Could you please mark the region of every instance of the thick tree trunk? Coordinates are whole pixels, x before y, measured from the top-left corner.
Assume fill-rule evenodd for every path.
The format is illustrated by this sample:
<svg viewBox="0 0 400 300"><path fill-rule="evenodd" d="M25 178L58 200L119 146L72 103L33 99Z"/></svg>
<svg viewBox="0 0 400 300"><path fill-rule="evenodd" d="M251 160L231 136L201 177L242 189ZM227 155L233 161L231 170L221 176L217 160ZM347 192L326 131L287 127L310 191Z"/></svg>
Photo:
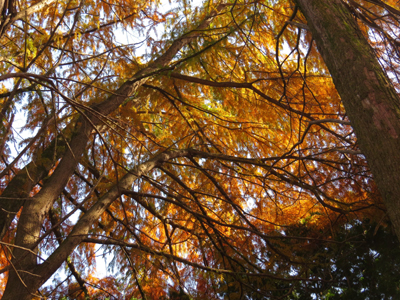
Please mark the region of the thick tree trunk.
<svg viewBox="0 0 400 300"><path fill-rule="evenodd" d="M399 99L386 74L381 67L372 49L358 27L357 23L345 5L341 0L297 0L298 5L305 16L318 48L330 72L336 87L341 97L347 113L357 136L360 148L365 155L385 204L391 221L398 237L400 239L400 105Z"/></svg>

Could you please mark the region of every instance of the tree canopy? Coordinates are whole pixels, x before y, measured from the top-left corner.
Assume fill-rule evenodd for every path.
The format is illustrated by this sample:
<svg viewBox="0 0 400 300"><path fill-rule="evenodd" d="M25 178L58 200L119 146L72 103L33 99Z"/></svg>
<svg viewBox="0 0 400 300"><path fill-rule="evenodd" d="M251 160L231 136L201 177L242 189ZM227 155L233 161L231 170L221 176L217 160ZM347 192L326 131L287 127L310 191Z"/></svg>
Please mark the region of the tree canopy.
<svg viewBox="0 0 400 300"><path fill-rule="evenodd" d="M400 11L396 0L336 0L332 2L349 37L335 38L333 23L316 21L304 0L216 1L141 1L53 0L31 1L0 0L0 116L0 233L0 289L5 299L295 299L354 297L367 294L372 299L390 298L400 293L398 228L395 196L391 196L390 189L396 170L383 177L373 155L391 159L397 169L399 164L387 145L382 152L370 151L364 137L370 133L372 139L397 140L400 133L391 121L399 110L400 72ZM351 81L358 72L361 81L373 90L357 104L347 104L350 97L356 99L365 87ZM364 51L375 72L357 63L357 45ZM110 262L109 276L100 274L96 264L101 256ZM361 121L353 111L361 108L375 112L369 121ZM394 96L393 109L379 101L379 91ZM355 51L328 49L329 43L353 47ZM341 57L355 64L338 63ZM343 73L335 71L335 62Z"/></svg>

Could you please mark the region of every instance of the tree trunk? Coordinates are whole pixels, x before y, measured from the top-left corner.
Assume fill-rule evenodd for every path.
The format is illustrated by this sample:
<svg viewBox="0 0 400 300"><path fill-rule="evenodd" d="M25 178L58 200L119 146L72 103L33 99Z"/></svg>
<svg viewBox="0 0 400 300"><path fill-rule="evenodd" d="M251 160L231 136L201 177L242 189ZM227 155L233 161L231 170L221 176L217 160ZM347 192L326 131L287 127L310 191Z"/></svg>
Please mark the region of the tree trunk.
<svg viewBox="0 0 400 300"><path fill-rule="evenodd" d="M365 155L385 204L391 221L398 238L400 239L400 122L400 101L393 86L378 61L373 50L360 30L355 19L341 0L296 0L307 21L318 48L330 72L356 134L360 148Z"/></svg>
<svg viewBox="0 0 400 300"><path fill-rule="evenodd" d="M13 249L13 267L9 272L9 276L2 300L13 299L27 300L33 298L37 289L55 272L84 238L92 225L112 202L118 198L120 188L116 187L107 193L77 222L72 232L72 237L68 237L49 258L39 264L36 255L38 242L45 217L54 202L72 175L84 151L93 127L101 123L97 115L88 110L86 114L87 119L82 117L78 120L75 132L71 138L69 146L57 167L50 177L45 181L40 191L28 202L24 204L18 223L15 244L20 247ZM183 35L174 41L162 55L146 67L135 74L110 96L103 101L91 107L92 110L104 115L108 115L119 107L125 99L132 96L147 80L153 74L163 71L182 48L200 35L202 30L206 29L214 18L226 5L221 4L202 20L196 29ZM160 161L152 159L147 164L142 164L134 174L139 174L151 169ZM128 188L138 176L129 174L117 182L120 186L124 181L127 185L122 188ZM6 221L0 223L4 228L8 226L14 215L9 214ZM160 156L160 159L170 159L166 154ZM2 233L7 229L0 228ZM138 104L140 100L135 100ZM17 207L13 207L15 212Z"/></svg>

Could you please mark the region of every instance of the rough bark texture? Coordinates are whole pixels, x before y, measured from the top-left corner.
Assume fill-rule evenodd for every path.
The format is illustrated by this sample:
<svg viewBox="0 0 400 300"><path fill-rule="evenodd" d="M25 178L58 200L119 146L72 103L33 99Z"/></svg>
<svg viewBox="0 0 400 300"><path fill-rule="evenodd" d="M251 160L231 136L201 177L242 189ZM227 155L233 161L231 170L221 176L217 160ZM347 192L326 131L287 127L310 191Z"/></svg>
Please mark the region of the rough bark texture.
<svg viewBox="0 0 400 300"><path fill-rule="evenodd" d="M400 102L394 88L379 63L372 49L360 30L355 20L345 5L341 0L296 0L306 18L309 26L318 48L330 72L336 87L341 97L347 113L357 136L360 148L365 155L385 204L390 218L398 238L400 239L400 123Z"/></svg>

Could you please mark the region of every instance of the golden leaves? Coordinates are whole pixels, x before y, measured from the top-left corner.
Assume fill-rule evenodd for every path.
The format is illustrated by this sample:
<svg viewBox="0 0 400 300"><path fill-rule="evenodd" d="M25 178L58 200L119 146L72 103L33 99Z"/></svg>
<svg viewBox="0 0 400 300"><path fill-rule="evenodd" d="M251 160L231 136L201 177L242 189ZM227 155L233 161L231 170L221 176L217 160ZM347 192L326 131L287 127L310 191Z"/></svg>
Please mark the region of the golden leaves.
<svg viewBox="0 0 400 300"><path fill-rule="evenodd" d="M304 24L302 16L294 12L290 1L235 2L217 15L206 29L192 31L200 19L218 6L221 2L209 2L204 7L190 10L187 3L179 3L188 10L165 11L154 1L92 1L60 3L49 8L42 20L32 16L26 33L13 27L2 40L10 52L10 64L3 62L1 68L21 71L25 61L32 72L46 76L48 81L21 80L20 92L30 96L19 98L29 112L26 128L34 131L46 117L51 120L37 144L40 151L25 154L33 161L58 135L63 142L63 150L68 149L77 112L85 118L95 116L99 121L92 131L82 161L55 203L56 212L63 218L75 209L79 219L104 195L119 184L125 174L134 173L135 167L161 153L176 149L187 150L187 155L159 164L136 180L128 192L121 189L113 202L91 227L88 237L109 242L117 265L126 284L120 288L132 297L142 297L141 292L155 299L166 296L170 281L176 289L187 282L198 288L193 294L210 299L223 289L215 283L223 283L230 271L238 275L239 281L233 281L227 285L235 290L246 273L271 272L293 252L291 247L313 247L306 243L296 244L284 235L299 228L309 228L309 234L326 238L334 233L335 227L349 219L373 216L380 202L365 160L358 150L356 140L334 85L308 32L286 21L290 19ZM111 95L118 97L117 88L163 54L173 42L185 39L188 33L196 33L196 38L178 52L165 67L134 81L141 87L124 100L122 105L111 114L103 115L97 105ZM91 272L84 278L88 282L118 296L117 280L110 277L98 278ZM88 265L93 264L96 249L93 243L83 243L74 258ZM68 217L58 228L67 237L77 220ZM68 286L72 296L81 297L79 286L73 283ZM101 297L99 290L89 288L90 297ZM297 263L309 259L300 255L291 259ZM56 161L58 139L50 157ZM58 245L49 238L47 252ZM153 32L163 24L166 32ZM10 92L3 86L2 93Z"/></svg>

